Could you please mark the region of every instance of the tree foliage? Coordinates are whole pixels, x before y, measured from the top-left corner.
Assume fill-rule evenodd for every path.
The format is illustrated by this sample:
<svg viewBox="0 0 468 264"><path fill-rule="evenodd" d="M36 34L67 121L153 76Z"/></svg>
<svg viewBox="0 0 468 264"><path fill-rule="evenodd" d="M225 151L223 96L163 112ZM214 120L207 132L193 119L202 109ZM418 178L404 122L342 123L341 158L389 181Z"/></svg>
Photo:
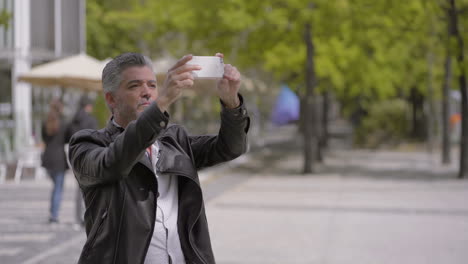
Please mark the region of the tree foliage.
<svg viewBox="0 0 468 264"><path fill-rule="evenodd" d="M0 11L0 27L5 27L6 30L9 26L10 20L12 17L11 13L4 9L3 9L1 10Z"/></svg>
<svg viewBox="0 0 468 264"><path fill-rule="evenodd" d="M168 54L178 57L186 53L209 55L219 51L224 52L231 62L239 66L245 71L256 68L268 73L273 80L286 82L302 93L304 80L305 48L302 37L304 23L311 22L316 50L315 60L319 91L333 91L349 113L359 106L365 108L377 101L408 96L411 89L416 89L423 95L427 94L427 82L432 82L434 87L442 87L447 23L444 11L444 0L384 0L380 1L368 0L265 0L261 1L239 0L202 0L198 1L180 0L176 1L162 0L155 1L143 0L87 0L88 52L97 57L103 59L125 51L139 51L153 57ZM468 0L459 0L462 31L466 33ZM434 95L439 98L441 89L434 89ZM428 56L434 56L432 67L428 61ZM432 77L427 77L430 69ZM355 104L358 99L361 105Z"/></svg>

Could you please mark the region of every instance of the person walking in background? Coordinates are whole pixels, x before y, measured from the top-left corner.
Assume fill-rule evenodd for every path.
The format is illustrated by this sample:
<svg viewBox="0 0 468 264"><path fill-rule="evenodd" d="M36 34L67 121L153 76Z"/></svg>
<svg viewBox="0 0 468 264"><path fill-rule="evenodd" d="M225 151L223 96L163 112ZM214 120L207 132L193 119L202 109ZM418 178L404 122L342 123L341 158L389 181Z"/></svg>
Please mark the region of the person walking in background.
<svg viewBox="0 0 468 264"><path fill-rule="evenodd" d="M69 137L80 130L85 129L97 129L97 122L96 118L92 115L93 109L93 101L86 96L81 96L79 103L79 108L75 114L67 130L67 133Z"/></svg>
<svg viewBox="0 0 468 264"><path fill-rule="evenodd" d="M193 71L202 69L199 65L186 64L192 59L191 55L184 56L169 70L162 88L158 89L154 71L149 58L137 53L125 53L113 59L104 68L102 78L106 102L113 116L105 128L100 130L82 130L74 135L70 142L70 161L75 175L83 192L86 206L85 221L87 238L78 263L137 263L154 264L215 263L211 245L201 186L197 170L236 158L246 151L248 130L250 121L242 97L238 94L241 80L239 71L230 64L224 64L224 75L218 82L217 89L221 105L221 123L218 135L191 135L180 125L168 125L169 115L166 111L186 90L190 90L194 83Z"/></svg>
<svg viewBox="0 0 468 264"><path fill-rule="evenodd" d="M42 165L47 171L49 176L53 182L53 186L50 203L50 212L49 223L57 223L59 220L59 214L62 197L65 173L68 167L64 148L66 141L66 137L65 133L66 127L62 115L63 105L60 100L55 99L50 102L48 115L42 127L42 135L45 147L42 157Z"/></svg>
<svg viewBox="0 0 468 264"><path fill-rule="evenodd" d="M79 107L67 129L67 141L74 134L79 131L83 129L97 129L97 122L96 118L92 115L93 109L93 101L86 96L82 96L79 102ZM82 195L80 188L77 188L75 198L75 210L76 222L81 225L85 224L84 223L84 203Z"/></svg>

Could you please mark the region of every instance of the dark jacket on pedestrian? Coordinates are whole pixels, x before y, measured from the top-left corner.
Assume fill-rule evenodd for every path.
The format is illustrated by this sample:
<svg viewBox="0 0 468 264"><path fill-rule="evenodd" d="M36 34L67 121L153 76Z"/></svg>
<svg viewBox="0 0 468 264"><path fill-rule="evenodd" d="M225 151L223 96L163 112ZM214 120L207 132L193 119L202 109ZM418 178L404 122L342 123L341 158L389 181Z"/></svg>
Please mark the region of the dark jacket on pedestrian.
<svg viewBox="0 0 468 264"><path fill-rule="evenodd" d="M86 112L83 108L78 111L77 111L70 124L68 125L67 130L67 134L68 140L74 134L80 130L85 129L97 129L97 120L91 114L87 112Z"/></svg>
<svg viewBox="0 0 468 264"><path fill-rule="evenodd" d="M60 118L58 129L52 133L48 133L46 128L46 124L43 124L42 129L42 136L45 146L44 151L41 156L42 166L50 172L58 172L65 171L68 167L65 151L64 147L67 140L66 137L66 127L64 123L63 119Z"/></svg>
<svg viewBox="0 0 468 264"><path fill-rule="evenodd" d="M116 126L110 121L105 129L97 130L82 130L73 136L70 143L70 158L74 173L84 194L86 207L85 220L87 239L79 260L79 264L90 263L130 263L143 264L153 234L158 194L157 180L153 168L145 154L145 149L158 140L160 149L159 160L156 166L158 173L177 176L179 192L178 229L181 245L187 263L208 264L215 263L210 240L202 193L197 170L236 158L246 151L246 136L250 122L243 104L235 109L223 109L221 113L221 127L218 135L190 136L183 127L176 125L167 126L168 115L162 113L154 101L137 119L129 123L125 130Z"/></svg>

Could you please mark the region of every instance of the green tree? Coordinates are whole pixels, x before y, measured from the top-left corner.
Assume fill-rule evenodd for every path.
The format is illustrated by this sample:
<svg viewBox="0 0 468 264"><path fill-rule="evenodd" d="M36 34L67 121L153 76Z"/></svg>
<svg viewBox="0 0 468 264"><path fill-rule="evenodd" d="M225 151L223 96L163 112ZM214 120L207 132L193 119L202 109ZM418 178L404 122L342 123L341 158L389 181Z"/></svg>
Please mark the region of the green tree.
<svg viewBox="0 0 468 264"><path fill-rule="evenodd" d="M8 29L10 21L12 17L11 13L4 9L0 10L0 27L6 27L4 28Z"/></svg>
<svg viewBox="0 0 468 264"><path fill-rule="evenodd" d="M394 0L375 1L371 0L281 0L248 1L244 0L193 1L183 0L175 1L163 0L155 1L133 0L88 0L88 51L93 55L103 59L124 51L136 50L153 57L169 53L177 57L187 53L209 55L222 50L232 63L239 66L243 72L265 72L268 79L277 82L287 82L304 99L311 86L315 88L311 96L332 91L343 106L343 112L348 115L359 110L365 112L389 99L410 98L412 93L420 94L431 105L442 96L441 90L433 88L443 86L447 23L441 1L416 0L412 1ZM313 29L308 46L313 45L313 57L308 57L307 41L304 37L306 25ZM457 0L459 15L465 12L468 0ZM311 58L316 77L306 72L307 58ZM460 28L468 27L466 16L458 15ZM454 77L467 70L456 66L454 70ZM432 107L424 114L429 118L434 116ZM460 34L462 41L468 36ZM417 104L412 102L414 108Z"/></svg>

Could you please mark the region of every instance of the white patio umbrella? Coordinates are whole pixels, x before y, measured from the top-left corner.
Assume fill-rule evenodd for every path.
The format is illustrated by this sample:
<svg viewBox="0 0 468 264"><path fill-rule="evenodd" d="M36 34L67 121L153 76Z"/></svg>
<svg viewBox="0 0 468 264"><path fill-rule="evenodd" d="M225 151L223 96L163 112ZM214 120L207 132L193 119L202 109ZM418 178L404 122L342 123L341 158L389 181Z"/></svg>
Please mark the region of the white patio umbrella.
<svg viewBox="0 0 468 264"><path fill-rule="evenodd" d="M49 62L32 68L29 72L19 76L18 80L41 86L51 86L72 87L90 91L97 91L102 90L101 75L104 64L98 60L85 54L79 54Z"/></svg>

